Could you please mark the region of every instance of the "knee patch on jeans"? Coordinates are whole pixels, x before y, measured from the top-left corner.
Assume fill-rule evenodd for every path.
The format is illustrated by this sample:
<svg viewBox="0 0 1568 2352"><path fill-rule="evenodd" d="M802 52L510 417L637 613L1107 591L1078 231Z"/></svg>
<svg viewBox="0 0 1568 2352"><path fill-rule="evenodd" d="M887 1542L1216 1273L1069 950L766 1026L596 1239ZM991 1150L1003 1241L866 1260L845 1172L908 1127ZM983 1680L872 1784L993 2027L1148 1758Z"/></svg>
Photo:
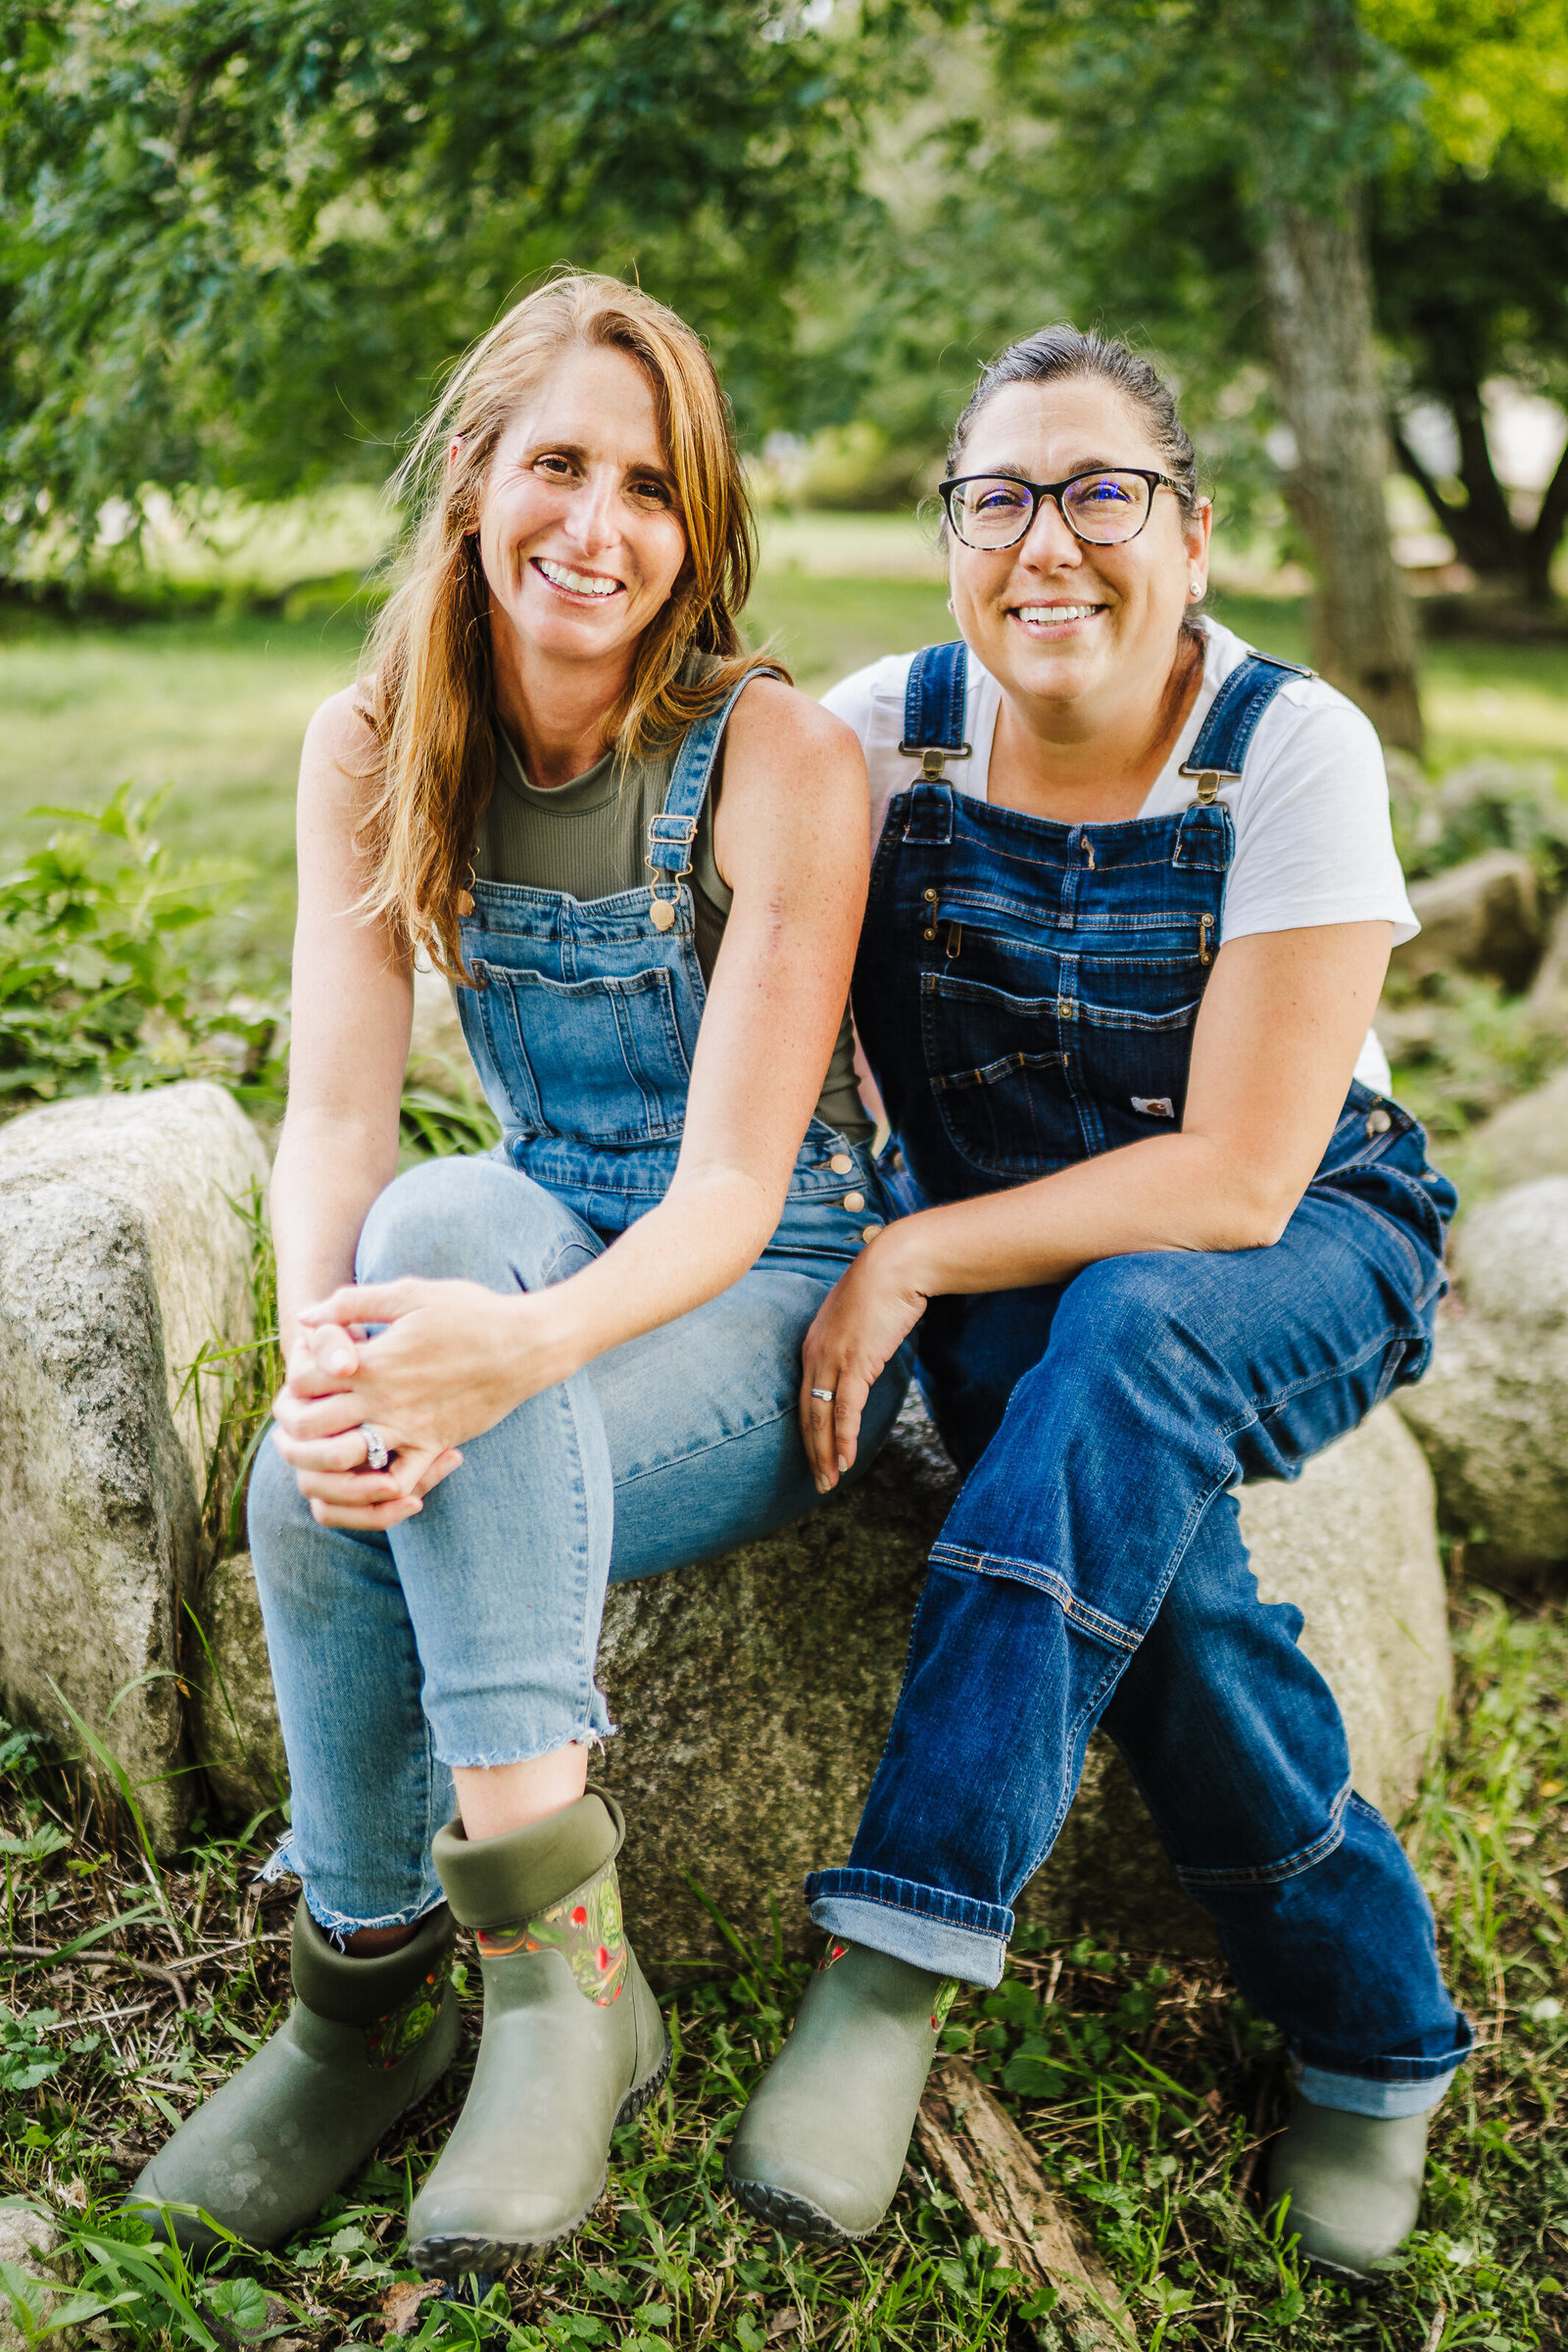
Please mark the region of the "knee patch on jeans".
<svg viewBox="0 0 1568 2352"><path fill-rule="evenodd" d="M1346 1810L1353 1795L1348 1782L1334 1801L1328 1822L1319 1834L1285 1856L1255 1864L1215 1868L1175 1864L1177 1880L1195 1894L1206 1890L1259 1888L1283 1884L1311 1870L1339 1848L1344 1841Z"/></svg>

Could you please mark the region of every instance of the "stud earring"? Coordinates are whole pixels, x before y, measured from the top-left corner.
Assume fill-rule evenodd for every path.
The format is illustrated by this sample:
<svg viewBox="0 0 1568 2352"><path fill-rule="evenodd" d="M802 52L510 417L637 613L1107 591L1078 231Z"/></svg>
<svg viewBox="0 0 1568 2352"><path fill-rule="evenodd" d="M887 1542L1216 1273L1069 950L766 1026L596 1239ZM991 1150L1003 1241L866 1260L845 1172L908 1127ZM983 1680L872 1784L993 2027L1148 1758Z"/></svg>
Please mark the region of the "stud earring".
<svg viewBox="0 0 1568 2352"><path fill-rule="evenodd" d="M951 594L947 601L947 608L950 613L956 615L956 607Z"/></svg>
<svg viewBox="0 0 1568 2352"><path fill-rule="evenodd" d="M1189 599L1198 599L1203 594L1202 584L1195 580L1189 583Z"/></svg>

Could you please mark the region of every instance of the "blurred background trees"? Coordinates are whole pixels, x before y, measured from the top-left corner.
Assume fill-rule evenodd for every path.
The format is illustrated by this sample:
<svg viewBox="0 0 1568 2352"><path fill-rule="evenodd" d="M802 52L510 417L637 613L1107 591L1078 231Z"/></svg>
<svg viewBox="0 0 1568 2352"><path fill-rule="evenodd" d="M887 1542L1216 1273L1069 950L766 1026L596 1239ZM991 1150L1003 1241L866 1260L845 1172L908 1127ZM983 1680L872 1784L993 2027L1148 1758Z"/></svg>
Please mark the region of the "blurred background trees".
<svg viewBox="0 0 1568 2352"><path fill-rule="evenodd" d="M77 581L172 500L189 524L216 496L265 502L385 472L445 362L542 271L564 259L637 274L708 333L770 493L842 505L908 505L940 472L944 430L980 362L1008 336L1061 314L1149 343L1179 374L1234 526L1271 525L1275 558L1304 560L1314 581L1313 659L1372 712L1389 742L1419 750L1418 634L1389 504L1392 468L1493 625L1546 626L1568 508L1568 457L1522 492L1497 448L1497 388L1539 401L1568 399L1568 20L1558 0L0 0L0 572Z"/></svg>

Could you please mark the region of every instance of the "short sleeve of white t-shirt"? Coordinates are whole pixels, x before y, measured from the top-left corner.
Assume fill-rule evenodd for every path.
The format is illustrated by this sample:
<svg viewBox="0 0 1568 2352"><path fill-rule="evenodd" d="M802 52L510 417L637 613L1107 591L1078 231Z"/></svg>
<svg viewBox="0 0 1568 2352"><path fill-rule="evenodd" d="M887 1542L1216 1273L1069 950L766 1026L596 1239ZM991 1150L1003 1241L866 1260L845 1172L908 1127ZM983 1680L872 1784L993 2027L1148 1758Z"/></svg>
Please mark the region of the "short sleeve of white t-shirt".
<svg viewBox="0 0 1568 2352"><path fill-rule="evenodd" d="M1378 919L1392 921L1396 946L1418 931L1393 839L1386 771L1377 731L1358 709L1321 679L1290 677L1265 709L1246 755L1241 781L1222 783L1218 797L1231 809L1236 845L1222 902L1221 940L1297 927ZM885 658L840 682L823 698L824 706L851 726L862 744L870 778L873 846L880 837L889 800L916 779L917 762L899 751L911 654ZM1203 681L1177 744L1143 807L1144 816L1177 812L1193 800L1193 780L1180 774L1222 682L1252 649L1233 632L1207 619ZM984 799L1002 690L970 654L964 730L972 756L953 762L949 772L959 791ZM1389 1065L1374 1032L1370 1033L1355 1075L1379 1093L1390 1089Z"/></svg>

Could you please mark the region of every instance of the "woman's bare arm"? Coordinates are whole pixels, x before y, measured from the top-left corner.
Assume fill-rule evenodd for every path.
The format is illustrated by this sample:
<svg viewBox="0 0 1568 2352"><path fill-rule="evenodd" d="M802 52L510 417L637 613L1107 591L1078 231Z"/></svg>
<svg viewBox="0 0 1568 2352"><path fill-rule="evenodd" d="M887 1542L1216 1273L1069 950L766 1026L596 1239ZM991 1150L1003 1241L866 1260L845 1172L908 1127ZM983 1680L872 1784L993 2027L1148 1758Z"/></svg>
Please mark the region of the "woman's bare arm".
<svg viewBox="0 0 1568 2352"><path fill-rule="evenodd" d="M934 1296L1060 1283L1088 1263L1110 1256L1159 1250L1224 1250L1268 1246L1281 1236L1327 1146L1380 993L1392 943L1392 924L1383 921L1302 928L1245 937L1221 948L1198 1020L1182 1129L1092 1157L1032 1183L924 1211L888 1227L849 1271L824 1306L807 1342L802 1415L815 1469L828 1484L853 1457L860 1409L870 1385ZM835 1391L833 1415L810 1408L811 1386Z"/></svg>
<svg viewBox="0 0 1568 2352"><path fill-rule="evenodd" d="M365 882L353 836L365 807L365 786L357 774L375 746L348 689L323 705L310 724L302 757L297 812L298 912L294 954L288 1107L271 1181L270 1208L277 1255L280 1324L285 1358L293 1351L299 1309L352 1279L356 1245L369 1206L397 1170L399 1102L412 1024L411 968L379 925L368 925L353 909Z"/></svg>

